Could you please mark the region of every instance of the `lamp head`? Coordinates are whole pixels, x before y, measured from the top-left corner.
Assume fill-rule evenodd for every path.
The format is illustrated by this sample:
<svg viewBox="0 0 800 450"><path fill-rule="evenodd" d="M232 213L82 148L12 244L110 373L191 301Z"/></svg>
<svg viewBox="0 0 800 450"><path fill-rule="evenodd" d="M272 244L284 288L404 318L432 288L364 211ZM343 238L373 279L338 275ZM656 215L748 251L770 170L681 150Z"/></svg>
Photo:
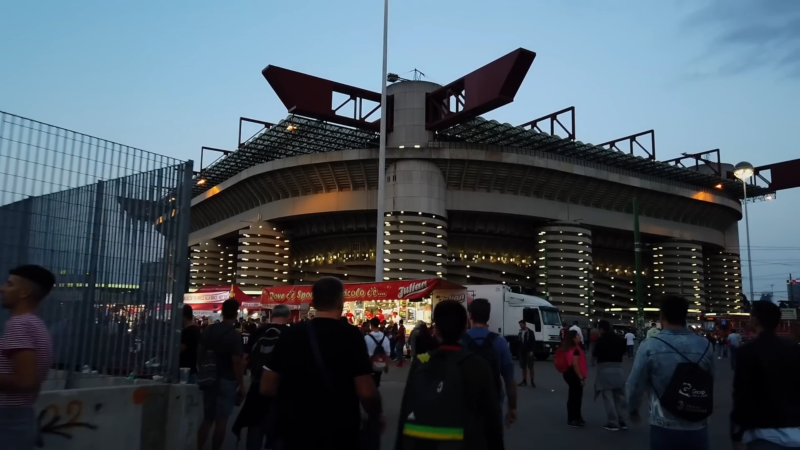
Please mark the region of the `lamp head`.
<svg viewBox="0 0 800 450"><path fill-rule="evenodd" d="M753 176L754 172L754 166L748 162L743 161L735 165L733 173L735 177L743 181Z"/></svg>

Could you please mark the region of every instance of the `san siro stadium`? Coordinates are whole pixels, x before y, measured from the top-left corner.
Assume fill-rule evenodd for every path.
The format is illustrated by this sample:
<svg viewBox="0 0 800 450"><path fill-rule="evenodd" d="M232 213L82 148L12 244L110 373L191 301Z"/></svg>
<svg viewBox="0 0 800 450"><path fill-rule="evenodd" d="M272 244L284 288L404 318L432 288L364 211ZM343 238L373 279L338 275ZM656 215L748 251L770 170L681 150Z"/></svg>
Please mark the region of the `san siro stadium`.
<svg viewBox="0 0 800 450"><path fill-rule="evenodd" d="M565 320L591 321L605 317L617 323L631 323L635 315L633 205L637 200L644 258L645 309L655 318L654 296L664 293L682 294L693 301L692 315L737 313L742 307L738 222L742 217L743 184L731 176L732 167L719 161L718 150L665 161L656 160L654 132L650 131L595 145L576 140L574 106L516 126L485 119L481 116L512 101L536 56L533 52L520 48L445 86L392 76L388 87L384 254L375 255L381 94L271 65L261 72L290 114L274 123L240 117L238 146L235 150L203 149L220 157L196 173L191 211L191 290L210 285L235 284L248 294L259 295L263 287L312 283L322 276L335 276L348 283L374 281L375 258L384 258L384 281L440 277L462 285L505 284L516 290L545 297L561 310ZM771 189L748 184L747 197L762 198L775 194ZM242 139L242 123L255 123L264 128L248 139Z"/></svg>

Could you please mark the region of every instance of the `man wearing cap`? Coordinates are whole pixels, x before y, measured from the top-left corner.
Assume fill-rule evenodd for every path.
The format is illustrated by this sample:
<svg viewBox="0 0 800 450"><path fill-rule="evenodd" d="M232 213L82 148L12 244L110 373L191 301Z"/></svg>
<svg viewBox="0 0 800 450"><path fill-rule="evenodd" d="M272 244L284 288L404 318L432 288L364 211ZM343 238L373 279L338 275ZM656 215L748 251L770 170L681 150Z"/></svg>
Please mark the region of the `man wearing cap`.
<svg viewBox="0 0 800 450"><path fill-rule="evenodd" d="M49 294L55 283L55 276L49 271L39 266L31 265L24 265L11 270L8 279L0 288L3 308L9 310L9 317L5 325L5 329L0 341L0 443L0 448L17 450L33 450L37 431L35 415L33 407L38 397L41 386L46 379L53 360L52 342L44 322L34 314L41 301Z"/></svg>

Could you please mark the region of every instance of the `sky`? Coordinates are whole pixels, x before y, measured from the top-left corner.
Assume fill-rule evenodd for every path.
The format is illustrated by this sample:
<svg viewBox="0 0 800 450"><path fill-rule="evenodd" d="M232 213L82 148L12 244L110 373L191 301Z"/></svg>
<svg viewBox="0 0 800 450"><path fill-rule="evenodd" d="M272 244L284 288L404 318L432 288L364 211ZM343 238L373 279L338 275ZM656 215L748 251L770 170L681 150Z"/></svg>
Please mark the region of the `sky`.
<svg viewBox="0 0 800 450"><path fill-rule="evenodd" d="M390 0L389 71L408 77L414 68L421 70L429 81L445 84L521 46L538 54L514 102L485 116L517 125L569 106L576 106L577 139L596 144L653 128L656 132L657 160L719 148L726 163L747 160L756 166L800 158L798 116L800 100L800 1L794 0L571 0L567 1L523 0ZM180 159L199 160L201 146L235 149L240 116L275 122L288 114L260 73L271 64L380 92L383 2L379 0L218 1L118 2L81 0L33 2L1 2L0 11L0 110ZM775 299L785 299L788 273L800 278L800 189L779 192L776 200L749 204L755 293L775 290ZM745 244L744 220L740 225L741 246Z"/></svg>

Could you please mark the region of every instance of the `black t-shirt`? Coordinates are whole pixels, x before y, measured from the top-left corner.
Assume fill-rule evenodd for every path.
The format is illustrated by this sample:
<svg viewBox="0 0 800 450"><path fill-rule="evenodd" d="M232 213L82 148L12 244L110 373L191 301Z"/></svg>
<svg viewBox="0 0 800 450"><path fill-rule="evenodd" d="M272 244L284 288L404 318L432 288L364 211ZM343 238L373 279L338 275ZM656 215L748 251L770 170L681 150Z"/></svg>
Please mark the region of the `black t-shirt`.
<svg viewBox="0 0 800 450"><path fill-rule="evenodd" d="M232 325L222 322L209 325L203 333L200 341L204 348L214 350L217 358L216 362L219 373L219 377L223 379L234 380L233 364L232 357L243 355L242 341L241 337Z"/></svg>
<svg viewBox="0 0 800 450"><path fill-rule="evenodd" d="M359 401L356 394L354 379L359 376L373 373L364 338L358 329L337 319L318 318L290 327L283 331L273 352L269 369L280 375L280 383L278 392L279 412L279 429L287 449L350 449L358 447L358 435L361 417ZM330 386L326 389L322 373L318 367L309 340L307 326L313 326L322 358L330 377ZM314 431L309 433L309 423Z"/></svg>
<svg viewBox="0 0 800 450"><path fill-rule="evenodd" d="M179 367L184 368L191 368L190 373L196 373L197 359L197 348L200 340L201 332L198 326L192 325L181 330L181 344L185 346L185 350L180 353L179 358Z"/></svg>

